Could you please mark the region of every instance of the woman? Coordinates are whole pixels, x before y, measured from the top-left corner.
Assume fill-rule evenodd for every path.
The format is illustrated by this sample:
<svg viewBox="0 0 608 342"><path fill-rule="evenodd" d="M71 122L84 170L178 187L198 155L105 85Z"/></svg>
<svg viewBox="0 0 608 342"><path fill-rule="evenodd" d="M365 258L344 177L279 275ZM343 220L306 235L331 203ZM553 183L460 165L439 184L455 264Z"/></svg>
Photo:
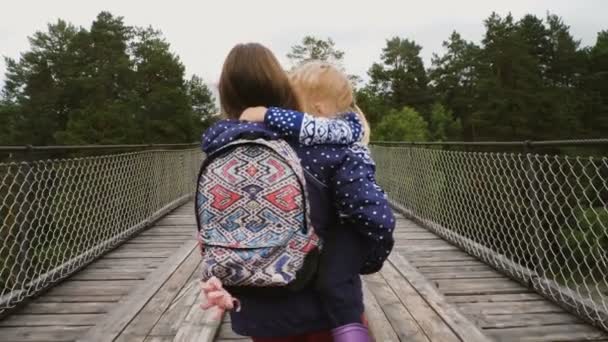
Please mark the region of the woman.
<svg viewBox="0 0 608 342"><path fill-rule="evenodd" d="M354 315L361 318L363 311L363 298L359 273L369 255L376 255L389 251L392 246L392 232L394 220L383 193L373 181L374 168L366 164L360 155L343 146L332 145L304 146L292 140L290 143L300 158L309 178L307 186L314 226L320 237L326 236L329 228L341 220L343 225L351 225L368 233L375 243L367 245L362 237L343 244L340 248L354 248L368 251L367 255L360 255L359 260L345 260L342 270L345 274L352 274L352 286L344 291L344 295L359 305L352 309ZM279 139L279 135L261 124L240 122L236 120L246 108L260 106L299 109L298 100L292 89L287 76L274 56L268 49L258 44L241 44L232 49L225 62L219 86L221 106L230 120L217 123L204 134L203 149L209 154L229 142L241 138ZM330 331L331 321L324 308L320 295L312 285L302 290L283 297L266 297L242 294L238 297L242 309L238 312L231 312L233 330L242 335L253 336L254 341L333 341L332 336L345 336L342 331Z"/></svg>

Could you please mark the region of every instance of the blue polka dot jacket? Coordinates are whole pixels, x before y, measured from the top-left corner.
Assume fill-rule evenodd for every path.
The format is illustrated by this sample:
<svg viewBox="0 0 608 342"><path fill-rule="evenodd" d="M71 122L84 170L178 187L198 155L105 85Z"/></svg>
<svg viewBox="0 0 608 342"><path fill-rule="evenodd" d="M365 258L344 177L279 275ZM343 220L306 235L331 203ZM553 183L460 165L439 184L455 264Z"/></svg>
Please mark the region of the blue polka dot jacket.
<svg viewBox="0 0 608 342"><path fill-rule="evenodd" d="M233 120L222 120L203 133L202 146L204 152L211 153L226 144L239 139L284 139L289 142L300 158L303 166L312 180L307 182L313 186L320 184L322 189L312 190L307 184L312 213L319 206L318 212L333 210L328 215L335 217L341 224L352 228L368 241L369 250L359 271L363 274L372 273L379 270L391 251L394 243L393 234L395 219L384 192L375 182L375 166L367 148L358 142L363 134L362 126L355 113L348 113L332 119L314 117L295 111L277 108L268 108L264 123L250 123ZM242 312L232 313L233 329L238 333L249 336L264 337L285 336L329 329L329 320L318 295L312 287L284 298L241 297ZM316 231L322 239L331 224L315 224Z"/></svg>

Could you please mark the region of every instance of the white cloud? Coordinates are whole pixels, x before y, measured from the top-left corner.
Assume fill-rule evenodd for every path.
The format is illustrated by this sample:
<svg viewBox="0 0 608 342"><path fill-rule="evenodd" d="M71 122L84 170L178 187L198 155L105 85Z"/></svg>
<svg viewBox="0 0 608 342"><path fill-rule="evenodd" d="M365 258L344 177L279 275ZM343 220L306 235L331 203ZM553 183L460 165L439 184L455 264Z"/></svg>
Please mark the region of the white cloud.
<svg viewBox="0 0 608 342"><path fill-rule="evenodd" d="M74 0L21 0L4 5L0 17L0 54L15 58L28 48L27 37L37 30L45 29L46 24L60 18L81 26L88 26L100 10L105 10L124 17L127 25L152 26L163 31L165 36L187 67L187 72L199 74L209 82L217 81L224 57L233 45L240 42L257 41L269 46L284 63L288 48L307 34L333 38L346 55L345 65L350 72L363 75L372 63L378 59L386 39L396 35L415 39L423 48L423 56L428 63L432 53L441 51L441 42L454 30L459 31L465 38L478 41L483 35L483 21L493 11L504 14L510 11L517 17L527 13L544 16L548 10L559 15L572 27L572 33L587 45L594 43L596 32L606 28L604 13L608 13L608 2L604 0L513 0L509 1L485 0L440 1L436 0L376 0L372 1L322 0L297 1L263 0L254 1L188 0L156 1L128 0L80 1ZM0 72L5 73L2 61Z"/></svg>

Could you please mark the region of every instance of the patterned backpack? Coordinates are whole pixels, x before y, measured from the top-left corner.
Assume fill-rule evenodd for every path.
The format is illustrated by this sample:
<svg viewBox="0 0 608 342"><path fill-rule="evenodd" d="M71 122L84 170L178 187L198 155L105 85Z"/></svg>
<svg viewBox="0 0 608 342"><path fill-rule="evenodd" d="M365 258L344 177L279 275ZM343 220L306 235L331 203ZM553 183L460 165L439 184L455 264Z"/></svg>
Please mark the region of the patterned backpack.
<svg viewBox="0 0 608 342"><path fill-rule="evenodd" d="M207 156L200 169L196 197L196 212L203 264L203 280L207 280L213 276L219 278L226 287L236 291L240 288L271 288L284 287L295 291L310 282L316 270L319 251L319 239L311 225L304 173L298 157L290 146L282 140L269 141L258 139L235 141Z"/></svg>

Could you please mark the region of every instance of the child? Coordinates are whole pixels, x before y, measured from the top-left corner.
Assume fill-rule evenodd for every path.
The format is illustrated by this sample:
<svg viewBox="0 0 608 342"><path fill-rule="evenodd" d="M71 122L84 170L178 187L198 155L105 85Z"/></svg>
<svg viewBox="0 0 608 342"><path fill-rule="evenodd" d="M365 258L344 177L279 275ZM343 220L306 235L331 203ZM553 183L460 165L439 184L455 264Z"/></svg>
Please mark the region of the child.
<svg viewBox="0 0 608 342"><path fill-rule="evenodd" d="M353 102L353 92L348 78L336 68L326 63L310 62L295 70L291 76L291 82L304 110L315 116L286 109L258 107L248 109L243 112L241 120L264 123L287 139L294 138L304 145L335 144L353 144L352 149L364 156L363 160L373 165L368 149L363 145L369 141L369 127L363 114ZM340 225L332 228L324 240L324 247L319 272L317 287L322 294L325 306L335 331L340 331L342 327L362 322L362 317L353 316L352 306L348 302L348 293L352 283L359 273L372 273L379 269L384 259L366 255L369 248L366 241L351 227ZM344 263L353 265L352 269L345 268Z"/></svg>

